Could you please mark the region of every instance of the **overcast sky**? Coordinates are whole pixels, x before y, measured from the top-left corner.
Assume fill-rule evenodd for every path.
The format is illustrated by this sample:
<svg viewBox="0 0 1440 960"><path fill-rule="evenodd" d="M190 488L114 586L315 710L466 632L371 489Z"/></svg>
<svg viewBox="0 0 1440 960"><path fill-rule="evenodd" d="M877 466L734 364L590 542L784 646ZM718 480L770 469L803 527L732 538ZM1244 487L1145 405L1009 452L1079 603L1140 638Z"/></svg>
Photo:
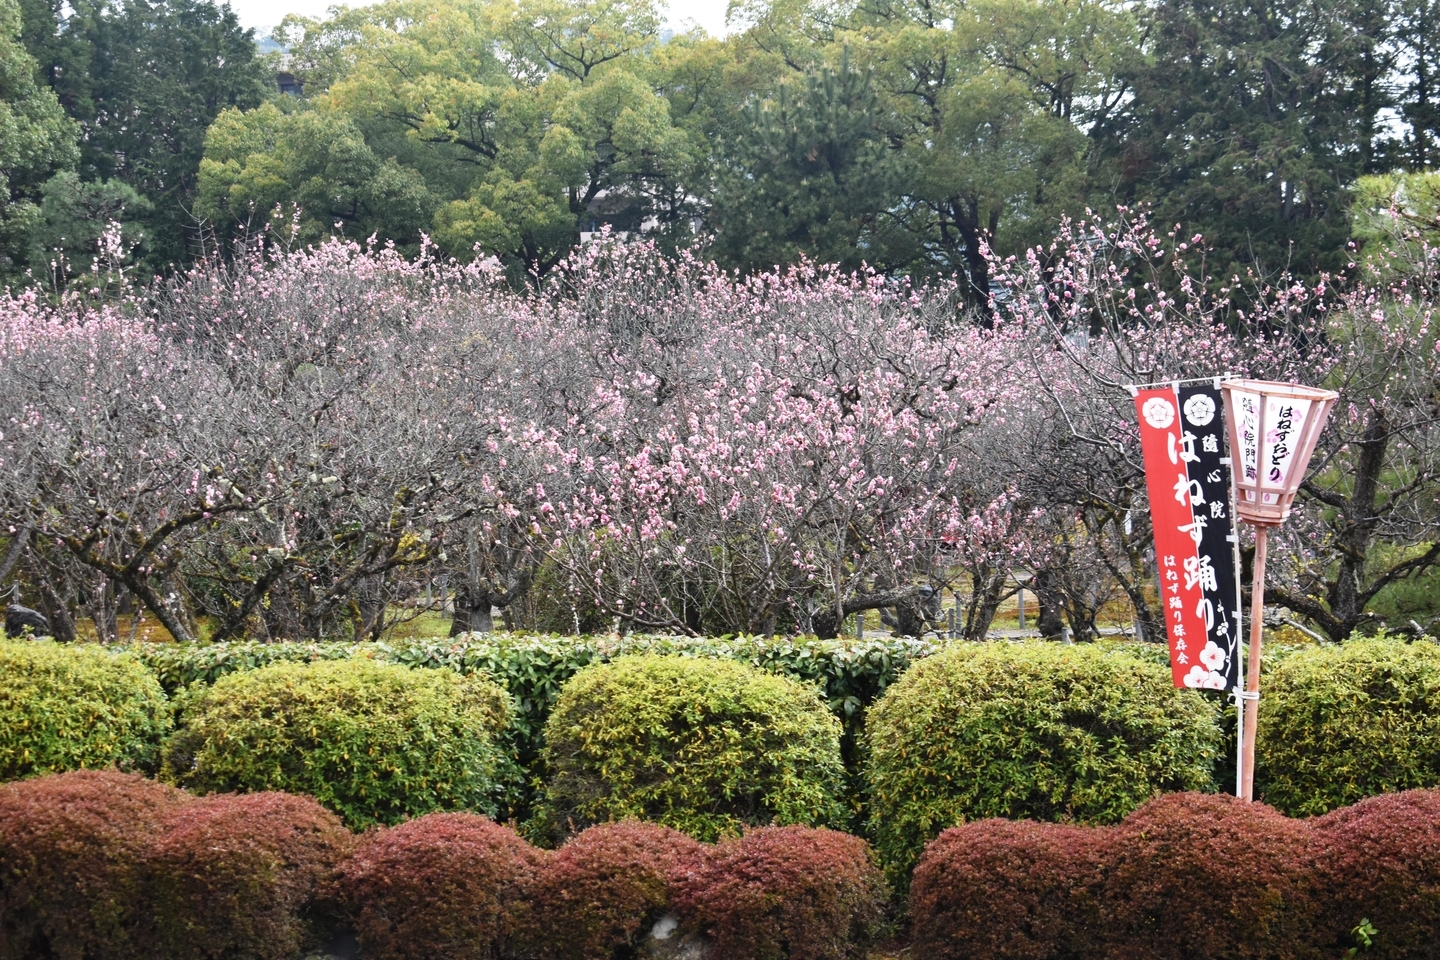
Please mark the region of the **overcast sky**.
<svg viewBox="0 0 1440 960"><path fill-rule="evenodd" d="M309 16L321 16L337 0L229 0L244 27L268 28L276 24L288 13L297 13ZM723 34L727 0L669 0L670 24L678 29L693 21L713 35ZM347 5L356 6L364 4L359 0L352 0Z"/></svg>

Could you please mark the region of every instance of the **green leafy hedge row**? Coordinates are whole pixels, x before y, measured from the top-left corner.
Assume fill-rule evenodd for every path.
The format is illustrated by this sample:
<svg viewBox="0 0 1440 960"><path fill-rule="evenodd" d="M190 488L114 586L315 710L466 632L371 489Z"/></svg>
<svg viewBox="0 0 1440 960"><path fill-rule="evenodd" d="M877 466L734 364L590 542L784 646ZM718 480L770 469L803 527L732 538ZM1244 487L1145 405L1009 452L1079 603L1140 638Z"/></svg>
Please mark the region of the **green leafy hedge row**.
<svg viewBox="0 0 1440 960"><path fill-rule="evenodd" d="M487 634L388 643L280 642L239 641L214 644L138 644L113 650L130 653L147 666L170 694L194 683L213 683L222 676L279 661L310 661L362 657L414 667L449 668L462 674L485 673L505 687L514 700L512 731L521 763L538 756L541 733L562 686L583 667L629 654L650 653L735 660L817 687L851 743L863 724L864 710L915 661L942 649L937 642L907 638L878 638L859 641L745 637L725 638L694 638L634 635L625 637Z"/></svg>

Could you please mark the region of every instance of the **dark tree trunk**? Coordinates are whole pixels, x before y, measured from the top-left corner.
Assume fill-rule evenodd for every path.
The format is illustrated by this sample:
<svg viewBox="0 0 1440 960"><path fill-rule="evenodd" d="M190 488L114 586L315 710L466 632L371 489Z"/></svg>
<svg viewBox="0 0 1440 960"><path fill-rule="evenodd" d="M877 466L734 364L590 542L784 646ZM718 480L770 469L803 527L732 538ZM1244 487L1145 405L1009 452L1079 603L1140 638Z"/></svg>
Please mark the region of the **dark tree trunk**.
<svg viewBox="0 0 1440 960"><path fill-rule="evenodd" d="M48 581L41 581L39 588L42 610L48 619L52 638L60 642L73 642L76 638L74 621L70 611L70 605L53 589Z"/></svg>
<svg viewBox="0 0 1440 960"><path fill-rule="evenodd" d="M834 639L838 637L840 628L845 617L868 610L889 608L907 604L913 605L923 589L928 589L918 584L901 588L877 591L857 596L845 601L837 607L831 606L815 611L811 614L811 622L815 635L821 639Z"/></svg>
<svg viewBox="0 0 1440 960"><path fill-rule="evenodd" d="M1041 635L1048 639L1060 639L1064 629L1064 599L1059 576L1053 569L1043 568L1037 571L1031 583L1031 587L1037 598L1038 610L1037 626Z"/></svg>
<svg viewBox="0 0 1440 960"><path fill-rule="evenodd" d="M467 585L463 585L455 591L453 603L453 615L449 636L453 637L467 633L491 633L494 629L490 591L483 589L477 592L472 592Z"/></svg>
<svg viewBox="0 0 1440 960"><path fill-rule="evenodd" d="M984 640L1003 600L1007 594L1008 571L1000 569L985 568L971 572L972 590L966 609L963 635L967 640L976 641Z"/></svg>

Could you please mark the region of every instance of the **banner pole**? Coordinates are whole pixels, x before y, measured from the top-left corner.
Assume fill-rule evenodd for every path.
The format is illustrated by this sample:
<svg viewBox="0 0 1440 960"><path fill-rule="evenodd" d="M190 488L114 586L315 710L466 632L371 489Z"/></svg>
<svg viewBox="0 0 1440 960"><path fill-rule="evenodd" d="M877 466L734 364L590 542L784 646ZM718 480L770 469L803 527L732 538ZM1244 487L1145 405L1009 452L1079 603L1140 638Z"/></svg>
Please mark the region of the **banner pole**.
<svg viewBox="0 0 1440 960"><path fill-rule="evenodd" d="M1268 525L1256 524L1256 549L1253 568L1250 641L1247 659L1247 678L1245 698L1253 701L1251 709L1244 711L1242 780L1241 787L1243 800L1253 801L1256 729L1258 717L1265 571L1267 555Z"/></svg>

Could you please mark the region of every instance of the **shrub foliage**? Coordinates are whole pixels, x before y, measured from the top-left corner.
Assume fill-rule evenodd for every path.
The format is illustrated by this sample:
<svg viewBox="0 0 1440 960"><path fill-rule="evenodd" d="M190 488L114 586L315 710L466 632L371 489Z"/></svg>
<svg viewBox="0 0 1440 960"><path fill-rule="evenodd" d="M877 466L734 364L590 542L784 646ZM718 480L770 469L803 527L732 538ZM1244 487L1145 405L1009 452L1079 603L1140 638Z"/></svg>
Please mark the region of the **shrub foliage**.
<svg viewBox="0 0 1440 960"><path fill-rule="evenodd" d="M906 638L879 638L831 640L751 637L705 638L636 635L622 636L547 636L504 633L380 643L230 641L213 644L138 643L127 649L151 668L167 691L174 693L194 683L212 684L223 676L280 661L307 662L360 656L417 667L447 668L463 674L483 673L505 686L515 699L514 724L523 744L538 747L541 731L562 686L579 670L592 663L635 653L653 653L735 660L818 687L832 711L851 734L859 729L865 709L915 660L939 650L936 642Z"/></svg>
<svg viewBox="0 0 1440 960"><path fill-rule="evenodd" d="M0 959L17 960L48 956L60 960L124 960L145 955L153 927L149 921L145 866L149 844L169 814L191 801L183 791L133 775L110 771L80 771L0 785Z"/></svg>
<svg viewBox="0 0 1440 960"><path fill-rule="evenodd" d="M885 882L864 840L840 832L793 826L752 829L741 837L729 839L675 879L674 903L685 921L706 931L713 939L712 960L839 960L851 956L861 957L880 925L887 896Z"/></svg>
<svg viewBox="0 0 1440 960"><path fill-rule="evenodd" d="M163 773L173 782L199 792L288 790L312 796L352 826L361 827L444 809L493 809L490 798L500 754L496 741L508 718L508 697L487 679L378 663L363 659L307 663L279 662L249 672L230 674L184 701L180 727L165 745Z"/></svg>
<svg viewBox="0 0 1440 960"><path fill-rule="evenodd" d="M319 890L351 848L351 836L337 817L309 798L272 792L241 795L219 794L169 809L146 850L149 901L156 922L156 954L171 960L206 960L213 957L246 957L261 960L290 960L313 939L306 923Z"/></svg>
<svg viewBox="0 0 1440 960"><path fill-rule="evenodd" d="M867 731L870 825L882 862L895 882L902 884L926 844L944 828L969 820L996 816L1111 824L1160 791L1209 789L1214 761L1221 749L1216 704L1193 691L1175 689L1166 670L1120 651L1036 643L994 643L952 648L911 668L871 709Z"/></svg>
<svg viewBox="0 0 1440 960"><path fill-rule="evenodd" d="M661 823L703 840L712 840L748 825L837 822L845 815L839 800L843 776L839 742L840 726L811 688L733 661L636 654L587 668L566 684L547 723L542 758L549 776L536 830L563 831L605 821L635 818Z"/></svg>
<svg viewBox="0 0 1440 960"><path fill-rule="evenodd" d="M338 874L335 891L351 913L365 957L377 960L492 960L502 956L524 918L525 890L530 887L543 856L511 830L476 814L437 813L369 834Z"/></svg>
<svg viewBox="0 0 1440 960"><path fill-rule="evenodd" d="M1440 818L1440 790L1413 790L1366 799L1313 820L1316 900L1321 905L1316 943L1329 956L1343 956L1353 948L1360 956L1382 960L1440 957ZM1368 949L1351 932L1367 919L1374 932Z"/></svg>
<svg viewBox="0 0 1440 960"><path fill-rule="evenodd" d="M1256 789L1266 802L1294 816L1316 815L1369 796L1440 784L1440 649L1429 643L1406 643L1393 638L1379 637L1296 651L1275 662L1265 681L1265 696L1258 716Z"/></svg>
<svg viewBox="0 0 1440 960"><path fill-rule="evenodd" d="M161 743L170 725L169 705L157 680L132 658L111 656L100 649L49 642L0 641L0 781L48 773L114 766L124 769L153 770Z"/></svg>
<svg viewBox="0 0 1440 960"><path fill-rule="evenodd" d="M707 847L670 828L631 820L595 825L573 837L545 861L525 895L531 909L521 933L522 954L554 960L586 960L633 955L640 939L670 902L672 878L683 865L696 865L705 859Z"/></svg>
<svg viewBox="0 0 1440 960"><path fill-rule="evenodd" d="M1140 808L1115 829L1106 864L1103 897L1104 936L1094 938L1101 954L1116 960L1187 960L1195 957L1268 958L1304 955L1304 946L1312 941L1314 915L1307 891L1309 830L1305 822L1293 820L1262 804L1245 802L1230 796L1187 794L1163 795Z"/></svg>
<svg viewBox="0 0 1440 960"><path fill-rule="evenodd" d="M928 846L913 875L909 901L916 956L934 960L970 960L975 957L1021 960L1085 956L1088 944L1101 935L1099 887L1111 829L990 818L946 829Z"/></svg>

